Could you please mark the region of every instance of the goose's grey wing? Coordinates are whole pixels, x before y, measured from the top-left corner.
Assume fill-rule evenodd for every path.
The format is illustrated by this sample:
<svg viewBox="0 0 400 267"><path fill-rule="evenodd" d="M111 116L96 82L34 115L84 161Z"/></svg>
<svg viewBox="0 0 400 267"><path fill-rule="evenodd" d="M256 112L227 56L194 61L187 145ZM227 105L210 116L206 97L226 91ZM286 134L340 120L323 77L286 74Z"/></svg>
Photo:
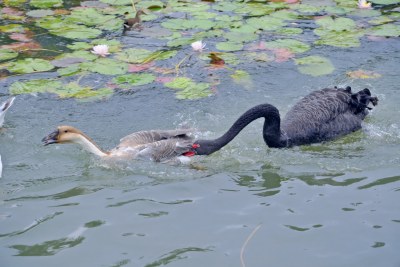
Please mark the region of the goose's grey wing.
<svg viewBox="0 0 400 267"><path fill-rule="evenodd" d="M137 147L140 151L138 154L138 158L150 159L156 162L162 162L170 160L176 157L181 156L186 152L191 151L193 141L188 139L179 139L174 138L162 140L147 144Z"/></svg>
<svg viewBox="0 0 400 267"><path fill-rule="evenodd" d="M10 98L0 105L0 127L2 126L4 122L4 118L5 114L8 109L13 103L15 99L15 97L12 97Z"/></svg>
<svg viewBox="0 0 400 267"><path fill-rule="evenodd" d="M120 140L120 146L133 147L142 145L146 144L150 144L159 141L171 139L191 140L193 138L188 135L194 131L191 129L178 129L174 130L158 130L142 131L133 133L125 137Z"/></svg>

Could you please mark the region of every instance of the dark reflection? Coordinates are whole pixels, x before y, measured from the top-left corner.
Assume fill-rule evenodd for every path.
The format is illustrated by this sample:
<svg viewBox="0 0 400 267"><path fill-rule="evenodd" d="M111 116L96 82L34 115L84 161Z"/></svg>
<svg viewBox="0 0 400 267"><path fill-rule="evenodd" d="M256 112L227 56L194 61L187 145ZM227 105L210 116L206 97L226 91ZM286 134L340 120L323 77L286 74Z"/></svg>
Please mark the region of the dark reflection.
<svg viewBox="0 0 400 267"><path fill-rule="evenodd" d="M38 219L34 220L34 222L29 225L22 230L16 231L9 233L4 234L0 234L0 237L10 236L8 237L19 235L24 233L47 221L52 219L57 216L63 214L63 212L54 212L56 213L42 217Z"/></svg>
<svg viewBox="0 0 400 267"><path fill-rule="evenodd" d="M70 198L72 197L84 195L96 192L102 189L103 188L91 189L83 187L75 187L70 189L63 192L58 193L49 195L37 196L27 196L4 200L7 201L25 200L40 199L56 199L54 200Z"/></svg>
<svg viewBox="0 0 400 267"><path fill-rule="evenodd" d="M147 267L152 267L163 266L168 264L174 261L183 259L187 258L186 257L182 255L189 252L207 252L212 251L211 249L207 248L206 249L195 247L190 247L186 248L183 248L174 250L171 252L162 256L161 259L160 259L144 266Z"/></svg>
<svg viewBox="0 0 400 267"><path fill-rule="evenodd" d="M393 177L388 177L380 179L377 180L371 183L369 183L365 185L358 187L360 189L365 189L370 188L374 186L384 185L390 183L396 182L400 180L400 176L395 176Z"/></svg>
<svg viewBox="0 0 400 267"><path fill-rule="evenodd" d="M73 239L67 238L63 238L55 240L47 241L39 244L35 244L31 246L27 245L14 245L10 247L16 249L20 252L15 256L49 256L54 255L64 249L73 247L80 244L85 238L80 236L80 237Z"/></svg>
<svg viewBox="0 0 400 267"><path fill-rule="evenodd" d="M309 185L314 186L322 186L326 185L337 186L348 186L361 181L367 178L368 177L352 178L346 179L342 181L337 181L333 179L339 176L335 175L331 177L325 178L319 178L319 176L313 175L301 175L297 177L297 178L302 181Z"/></svg>
<svg viewBox="0 0 400 267"><path fill-rule="evenodd" d="M280 188L283 181L287 181L289 178L281 176L278 172L278 169L271 166L267 164L262 166L258 176L243 175L239 175L239 179L235 179L238 185L248 187L253 190L263 191L255 194L261 196L271 196L280 193L279 187Z"/></svg>

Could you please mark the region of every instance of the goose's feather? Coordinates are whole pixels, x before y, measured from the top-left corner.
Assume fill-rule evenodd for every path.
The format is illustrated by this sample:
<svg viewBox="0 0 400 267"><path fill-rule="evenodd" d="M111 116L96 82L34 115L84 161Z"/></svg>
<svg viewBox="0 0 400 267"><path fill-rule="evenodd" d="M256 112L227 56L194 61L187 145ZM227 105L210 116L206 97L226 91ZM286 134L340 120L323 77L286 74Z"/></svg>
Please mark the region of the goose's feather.
<svg viewBox="0 0 400 267"><path fill-rule="evenodd" d="M149 144L160 141L169 139L192 140L192 138L188 134L194 131L190 129L178 129L174 130L158 130L142 131L133 133L121 139L119 146L135 147L141 145Z"/></svg>
<svg viewBox="0 0 400 267"><path fill-rule="evenodd" d="M4 118L7 111L13 103L15 99L15 97L12 97L10 98L0 105L0 126L1 128L4 122Z"/></svg>

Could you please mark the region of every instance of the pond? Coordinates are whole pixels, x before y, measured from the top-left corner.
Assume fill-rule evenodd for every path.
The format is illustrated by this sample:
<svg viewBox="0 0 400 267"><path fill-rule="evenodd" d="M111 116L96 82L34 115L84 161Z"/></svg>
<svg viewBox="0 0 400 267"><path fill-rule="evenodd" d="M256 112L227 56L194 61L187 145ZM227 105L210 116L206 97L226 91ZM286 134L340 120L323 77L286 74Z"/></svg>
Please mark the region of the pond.
<svg viewBox="0 0 400 267"><path fill-rule="evenodd" d="M4 164L0 183L0 266L346 266L400 266L400 226L400 121L399 67L400 57L400 0L373 0L371 8L359 8L356 1L229 1L119 1L5 0L0 2L0 103L13 94L17 98L7 114L4 127L0 132L0 153ZM198 138L213 138L222 135L244 111L257 104L272 103L284 115L300 98L315 90L335 86L350 86L355 90L368 88L380 101L364 122L362 130L330 142L285 149L267 148L261 136L263 120L257 120L244 129L229 145L209 156L194 156L191 165L173 165L139 161L109 165L71 145L42 146L41 139L60 125L74 125L106 149L114 147L122 137L136 131L154 129L195 128ZM122 25L125 19L134 17L138 9L145 10L140 23L125 32ZM90 52L94 45L108 44L110 54L103 57ZM201 51L193 51L191 44L201 39L206 46Z"/></svg>

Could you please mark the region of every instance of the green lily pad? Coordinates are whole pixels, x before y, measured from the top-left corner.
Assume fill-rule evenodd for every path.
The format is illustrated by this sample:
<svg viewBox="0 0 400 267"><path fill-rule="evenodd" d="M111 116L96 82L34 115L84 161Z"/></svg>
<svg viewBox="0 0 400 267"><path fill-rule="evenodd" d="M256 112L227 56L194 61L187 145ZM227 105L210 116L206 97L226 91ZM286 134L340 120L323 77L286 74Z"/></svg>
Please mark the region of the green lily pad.
<svg viewBox="0 0 400 267"><path fill-rule="evenodd" d="M113 80L114 83L118 84L122 84L126 83L132 86L137 86L144 85L152 83L155 79L155 77L153 74L147 73L135 73L131 74L128 74L116 77Z"/></svg>
<svg viewBox="0 0 400 267"><path fill-rule="evenodd" d="M105 75L119 75L124 74L126 73L128 69L128 65L127 63L108 58L99 58L94 61L90 62L85 62L80 64L80 67L85 70L98 73Z"/></svg>
<svg viewBox="0 0 400 267"><path fill-rule="evenodd" d="M386 24L378 26L369 29L367 32L370 35L388 37L396 37L400 36L400 25L394 24Z"/></svg>
<svg viewBox="0 0 400 267"><path fill-rule="evenodd" d="M81 72L81 68L80 68L79 64L75 64L63 68L59 68L57 71L57 73L61 76L71 76L77 74Z"/></svg>
<svg viewBox="0 0 400 267"><path fill-rule="evenodd" d="M77 24L77 23L86 25L87 26L94 26L100 29L111 31L121 29L123 21L120 19L112 15L104 15L100 13L97 9L93 8L85 8L83 9L77 9L72 11L70 15L66 16L65 21L66 24L73 25Z"/></svg>
<svg viewBox="0 0 400 267"><path fill-rule="evenodd" d="M69 49L76 50L88 50L92 48L94 46L90 44L85 42L74 42L72 44L68 44L67 46Z"/></svg>
<svg viewBox="0 0 400 267"><path fill-rule="evenodd" d="M196 99L206 97L212 94L211 90L209 89L210 85L207 83L196 83L192 80L190 78L184 77L178 77L173 80L173 81L166 83L165 84L166 87L178 90L177 94L176 92L176 97L179 99Z"/></svg>
<svg viewBox="0 0 400 267"><path fill-rule="evenodd" d="M265 43L265 44L267 48L270 48L274 49L279 48L283 48L287 49L293 53L302 53L307 51L311 48L310 47L308 44L292 39L279 39L277 40Z"/></svg>
<svg viewBox="0 0 400 267"><path fill-rule="evenodd" d="M63 3L63 0L30 0L29 5L36 8L48 8L57 7L61 7Z"/></svg>
<svg viewBox="0 0 400 267"><path fill-rule="evenodd" d="M326 75L332 73L335 69L333 65L329 59L324 57L318 56L307 56L309 57L298 58L300 59L295 59L295 62L298 66L299 71L304 74L307 74L313 76L317 76Z"/></svg>
<svg viewBox="0 0 400 267"><path fill-rule="evenodd" d="M286 28L281 28L275 31L277 34L286 35L297 35L303 33L303 30L299 28L293 28L287 27L289 28L284 27Z"/></svg>
<svg viewBox="0 0 400 267"><path fill-rule="evenodd" d="M130 5L132 4L132 0L100 0L101 2L112 5L122 5L120 6Z"/></svg>
<svg viewBox="0 0 400 267"><path fill-rule="evenodd" d="M87 98L102 98L109 95L113 94L113 90L109 88L103 88L95 90L88 86L84 87L80 86L77 82L72 82L64 86L61 86L56 89L50 91L56 94L61 98L76 98L80 99Z"/></svg>
<svg viewBox="0 0 400 267"><path fill-rule="evenodd" d="M231 42L227 41L229 42L220 42L216 44L216 48L221 51L239 51L243 49L243 45L241 43Z"/></svg>
<svg viewBox="0 0 400 267"><path fill-rule="evenodd" d="M25 82L14 82L10 87L10 93L15 95L22 94L41 93L48 92L49 89L54 90L61 87L62 83L59 81L48 79L38 79L34 80L30 80Z"/></svg>
<svg viewBox="0 0 400 267"><path fill-rule="evenodd" d="M273 31L281 28L287 24L282 20L282 19L270 16L262 16L264 17L255 18L251 18L247 20L247 23L253 27L257 29L263 30L266 31Z"/></svg>
<svg viewBox="0 0 400 267"><path fill-rule="evenodd" d="M396 4L400 3L400 0L371 0L369 1L375 4L386 5Z"/></svg>
<svg viewBox="0 0 400 267"><path fill-rule="evenodd" d="M47 61L42 59L41 59L25 58L27 59L20 60L13 62L11 62L7 69L12 72L21 74L26 73L42 72L51 70L55 67Z"/></svg>
<svg viewBox="0 0 400 267"><path fill-rule="evenodd" d="M71 23L58 17L47 16L36 21L36 25L46 29L52 34L72 39L91 39L95 38L102 33L99 29L90 28L84 25L79 25L75 22Z"/></svg>
<svg viewBox="0 0 400 267"><path fill-rule="evenodd" d="M251 87L253 83L250 75L248 72L241 70L237 70L230 76L233 78L234 82L243 86L247 88Z"/></svg>
<svg viewBox="0 0 400 267"><path fill-rule="evenodd" d="M41 9L37 10L32 10L26 13L26 15L31 17L38 18L39 18L52 15L54 14L54 12L53 10L45 9Z"/></svg>
<svg viewBox="0 0 400 267"><path fill-rule="evenodd" d="M208 30L214 27L216 23L210 20L200 19L185 20L187 19L171 19L169 20L161 23L161 25L165 28L173 30L182 30L197 29Z"/></svg>
<svg viewBox="0 0 400 267"><path fill-rule="evenodd" d="M238 43L246 42L250 42L258 39L259 38L257 34L253 33L234 32L230 31L232 32L227 32L224 36L225 38L231 42Z"/></svg>
<svg viewBox="0 0 400 267"><path fill-rule="evenodd" d="M359 37L360 37L364 34L362 31L354 32L348 32L344 31L339 33L335 32L327 32L323 34L319 40L315 41L315 44L320 45L327 45L346 48L347 47L358 47L360 46L360 42Z"/></svg>
<svg viewBox="0 0 400 267"><path fill-rule="evenodd" d="M324 31L334 31L338 32L345 31L350 31L356 29L356 24L354 20L347 18L343 18L341 17L334 19L330 17L324 17L316 20L316 24L321 26L322 27ZM320 30L322 29L318 29L316 30Z"/></svg>
<svg viewBox="0 0 400 267"><path fill-rule="evenodd" d="M0 61L7 60L14 58L18 56L18 53L10 49L0 49Z"/></svg>
<svg viewBox="0 0 400 267"><path fill-rule="evenodd" d="M172 9L176 12L184 12L191 13L205 11L209 9L209 5L207 3L195 2L191 1L187 2L181 1L170 1L169 4L174 8Z"/></svg>
<svg viewBox="0 0 400 267"><path fill-rule="evenodd" d="M144 49L129 48L124 50L123 51L116 54L116 58L123 61L131 63L142 63L154 52Z"/></svg>
<svg viewBox="0 0 400 267"><path fill-rule="evenodd" d="M19 24L10 24L6 25L1 25L0 28L0 32L9 33L22 33L26 31L27 29L21 25Z"/></svg>
<svg viewBox="0 0 400 267"><path fill-rule="evenodd" d="M12 7L19 7L23 5L27 0L3 0L5 6Z"/></svg>

